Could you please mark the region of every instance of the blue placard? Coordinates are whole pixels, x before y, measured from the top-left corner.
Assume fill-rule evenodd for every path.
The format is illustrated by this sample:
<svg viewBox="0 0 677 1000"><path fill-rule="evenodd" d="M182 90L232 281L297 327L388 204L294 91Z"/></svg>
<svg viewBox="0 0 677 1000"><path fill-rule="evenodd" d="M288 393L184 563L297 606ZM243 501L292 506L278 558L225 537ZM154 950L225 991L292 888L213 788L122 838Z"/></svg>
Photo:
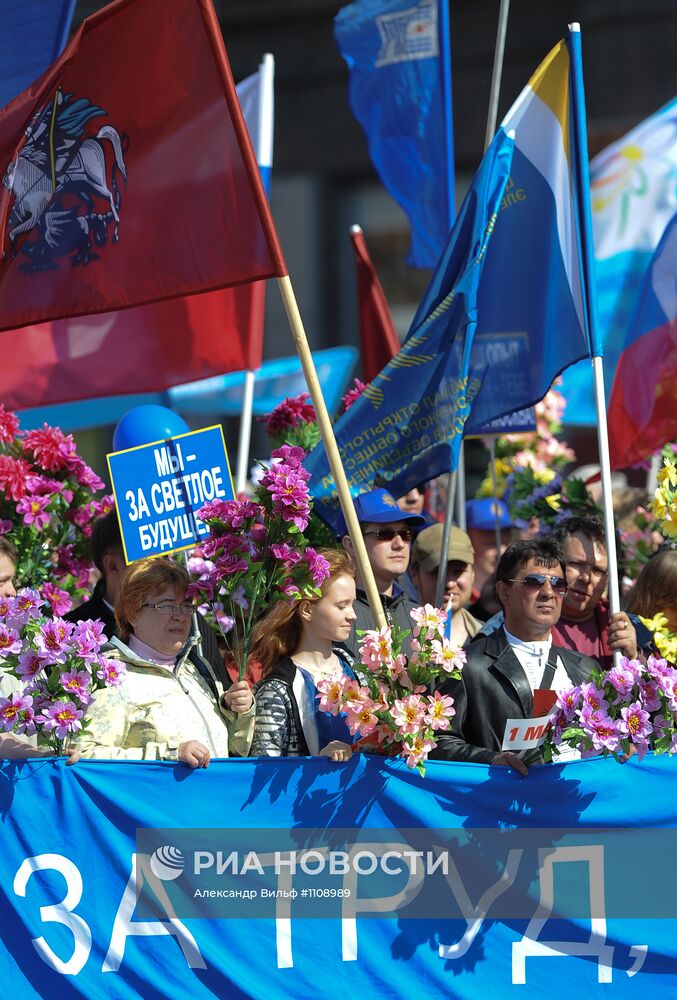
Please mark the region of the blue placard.
<svg viewBox="0 0 677 1000"><path fill-rule="evenodd" d="M165 555L193 547L208 535L209 528L195 516L204 504L217 499L226 500L235 498L222 428L217 425L107 455L108 463L122 537L126 564L148 556Z"/></svg>

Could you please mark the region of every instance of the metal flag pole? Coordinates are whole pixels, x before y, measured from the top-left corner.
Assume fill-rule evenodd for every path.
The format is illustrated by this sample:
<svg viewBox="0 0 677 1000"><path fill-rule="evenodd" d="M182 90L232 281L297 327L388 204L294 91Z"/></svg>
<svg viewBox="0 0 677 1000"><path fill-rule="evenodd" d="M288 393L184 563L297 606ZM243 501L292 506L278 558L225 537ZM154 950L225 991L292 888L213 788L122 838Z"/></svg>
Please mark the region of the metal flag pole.
<svg viewBox="0 0 677 1000"><path fill-rule="evenodd" d="M436 605L440 606L444 590L448 548L455 504L457 507L457 523L465 530L466 526L465 507L465 460L463 444L461 442L456 469L451 469L440 557L436 594ZM497 31L484 150L485 153L492 140L496 125L509 7L509 0L501 0ZM449 39L448 18L448 4L443 0L441 7L441 19L443 30L446 25L446 38ZM450 58L445 59L450 74ZM449 101L451 97L449 88Z"/></svg>
<svg viewBox="0 0 677 1000"><path fill-rule="evenodd" d="M236 494L244 493L246 487L250 448L255 378L255 372L248 369L245 374L244 390L238 442L238 452L236 482Z"/></svg>
<svg viewBox="0 0 677 1000"><path fill-rule="evenodd" d="M578 169L574 171L579 205L581 234L581 254L591 358L593 372L597 418L597 432L602 484L602 501L609 571L608 591L611 614L620 611L620 590L618 577L615 526L612 498L611 475L603 366L603 347L598 333L595 276L595 267L589 180L585 101L583 83L580 24L574 23L569 25L569 52L571 63L573 122L576 138Z"/></svg>

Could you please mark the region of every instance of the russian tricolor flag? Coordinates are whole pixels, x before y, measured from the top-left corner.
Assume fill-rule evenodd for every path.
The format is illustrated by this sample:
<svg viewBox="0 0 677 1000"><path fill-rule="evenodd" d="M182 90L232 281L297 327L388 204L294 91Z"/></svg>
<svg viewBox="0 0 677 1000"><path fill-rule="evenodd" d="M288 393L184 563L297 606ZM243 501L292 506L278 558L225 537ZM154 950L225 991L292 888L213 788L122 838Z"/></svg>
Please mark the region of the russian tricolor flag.
<svg viewBox="0 0 677 1000"><path fill-rule="evenodd" d="M629 328L614 380L608 411L608 424L611 464L613 469L625 468L641 461L677 436L677 213L668 225L655 253L647 274L633 321Z"/></svg>

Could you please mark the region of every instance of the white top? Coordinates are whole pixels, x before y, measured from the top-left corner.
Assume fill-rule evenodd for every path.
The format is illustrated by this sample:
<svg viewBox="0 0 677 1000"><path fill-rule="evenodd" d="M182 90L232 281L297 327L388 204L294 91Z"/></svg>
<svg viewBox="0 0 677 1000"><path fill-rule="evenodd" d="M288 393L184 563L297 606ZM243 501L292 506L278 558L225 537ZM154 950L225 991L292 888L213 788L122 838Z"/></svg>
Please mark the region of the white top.
<svg viewBox="0 0 677 1000"><path fill-rule="evenodd" d="M504 624L504 631L509 644L524 670L532 691L540 687L543 675L552 644L551 637L543 641L525 641L511 634ZM551 688L556 691L569 686L571 681L560 657L558 655L556 669Z"/></svg>

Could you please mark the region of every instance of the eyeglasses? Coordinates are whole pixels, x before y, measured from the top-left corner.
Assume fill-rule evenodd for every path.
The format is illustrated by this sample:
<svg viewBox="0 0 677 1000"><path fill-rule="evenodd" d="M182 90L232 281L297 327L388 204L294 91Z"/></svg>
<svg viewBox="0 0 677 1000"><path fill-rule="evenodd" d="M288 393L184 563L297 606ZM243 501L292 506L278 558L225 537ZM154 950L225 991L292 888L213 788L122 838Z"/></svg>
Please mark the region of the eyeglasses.
<svg viewBox="0 0 677 1000"><path fill-rule="evenodd" d="M524 586L530 592L535 593L541 590L544 586L547 580L551 585L553 592L558 596L563 596L567 593L568 586L565 578L560 576L541 574L529 574L521 579L512 579L507 582L518 583Z"/></svg>
<svg viewBox="0 0 677 1000"><path fill-rule="evenodd" d="M411 529L407 528L401 529L396 529L384 528L381 529L364 532L364 536L374 536L380 541L392 541L397 535L405 542L409 543L413 541L416 533Z"/></svg>
<svg viewBox="0 0 677 1000"><path fill-rule="evenodd" d="M194 605L187 601L180 604L166 603L154 604L156 603L146 603L142 606L156 610L160 615L169 616L175 613L179 613L186 616L192 614L194 610Z"/></svg>

